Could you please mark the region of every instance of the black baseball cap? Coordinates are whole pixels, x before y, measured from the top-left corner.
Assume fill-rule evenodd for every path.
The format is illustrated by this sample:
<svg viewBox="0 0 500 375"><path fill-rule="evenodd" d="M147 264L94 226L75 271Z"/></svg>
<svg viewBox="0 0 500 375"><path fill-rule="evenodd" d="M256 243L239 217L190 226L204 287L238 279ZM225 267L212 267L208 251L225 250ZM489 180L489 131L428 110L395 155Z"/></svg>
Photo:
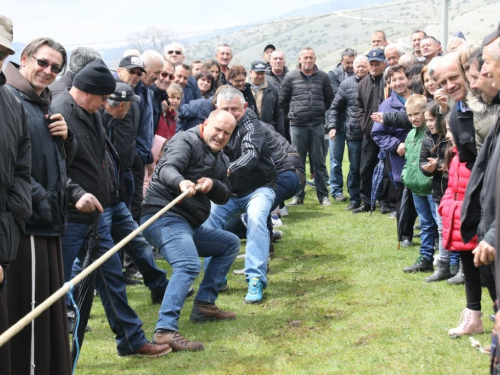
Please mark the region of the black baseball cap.
<svg viewBox="0 0 500 375"><path fill-rule="evenodd" d="M122 67L126 69L131 69L136 68L140 69L145 73L147 73L144 67L144 64L141 58L137 56L130 55L123 58L122 59L119 64L119 67Z"/></svg>
<svg viewBox="0 0 500 375"><path fill-rule="evenodd" d="M271 49L276 50L276 48L273 44L270 44L266 45L263 51L264 52L269 48L273 48Z"/></svg>
<svg viewBox="0 0 500 375"><path fill-rule="evenodd" d="M124 83L118 82L117 81L115 91L113 92L109 98L115 101L125 101L123 102L131 101L138 102L140 101L140 97L134 93L133 88L129 85Z"/></svg>
<svg viewBox="0 0 500 375"><path fill-rule="evenodd" d="M376 49L371 50L366 56L368 59L368 61L382 61L382 62L386 60L384 53L385 52L381 49L376 48Z"/></svg>
<svg viewBox="0 0 500 375"><path fill-rule="evenodd" d="M500 22L496 30L492 32L485 37L482 42L482 46L486 46L488 45L500 36Z"/></svg>
<svg viewBox="0 0 500 375"><path fill-rule="evenodd" d="M253 63L252 61L251 67L250 69L254 72L265 72L266 70L266 63L263 61L254 61Z"/></svg>

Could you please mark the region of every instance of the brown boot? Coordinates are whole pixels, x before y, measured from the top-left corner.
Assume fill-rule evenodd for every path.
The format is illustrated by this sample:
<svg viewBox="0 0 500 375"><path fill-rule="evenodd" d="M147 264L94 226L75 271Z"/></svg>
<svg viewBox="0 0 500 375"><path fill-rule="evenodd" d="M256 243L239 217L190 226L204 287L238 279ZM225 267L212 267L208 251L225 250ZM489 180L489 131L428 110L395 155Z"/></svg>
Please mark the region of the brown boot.
<svg viewBox="0 0 500 375"><path fill-rule="evenodd" d="M200 342L191 342L175 331L164 329L157 329L154 334L153 343L158 344L169 344L173 351L198 351L204 348L203 344Z"/></svg>
<svg viewBox="0 0 500 375"><path fill-rule="evenodd" d="M229 320L235 320L237 315L233 312L226 312L221 310L214 304L203 304L198 302L194 302L192 311L190 315L190 321L194 323L204 323L208 321Z"/></svg>
<svg viewBox="0 0 500 375"><path fill-rule="evenodd" d="M456 338L465 335L470 335L484 332L483 323L481 319L482 315L481 311L476 311L466 308L462 311L458 326L449 330L448 333L451 338Z"/></svg>

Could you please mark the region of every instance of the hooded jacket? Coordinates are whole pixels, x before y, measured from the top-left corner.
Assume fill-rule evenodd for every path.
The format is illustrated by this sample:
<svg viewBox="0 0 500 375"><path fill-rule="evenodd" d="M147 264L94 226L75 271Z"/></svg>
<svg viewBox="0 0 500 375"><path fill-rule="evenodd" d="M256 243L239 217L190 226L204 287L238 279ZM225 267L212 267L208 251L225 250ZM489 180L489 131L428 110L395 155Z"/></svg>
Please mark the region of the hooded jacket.
<svg viewBox="0 0 500 375"><path fill-rule="evenodd" d="M325 113L332 103L334 96L327 73L318 69L315 64L312 75L306 76L301 69L301 64L299 64L297 69L287 74L282 84L280 95L280 104L286 114L287 112L291 126L313 126L325 123Z"/></svg>
<svg viewBox="0 0 500 375"><path fill-rule="evenodd" d="M29 235L46 236L64 236L66 232L67 209L68 201L66 168L73 160L76 150L76 141L72 131L68 127L68 135L66 140L51 136L48 128L48 121L44 115L58 113L50 107L51 99L50 89L46 88L41 95L37 95L30 84L19 71L19 65L10 62L5 69L8 84L11 90L22 102L27 114L31 141L31 164L32 206L33 212L26 225L25 233Z"/></svg>
<svg viewBox="0 0 500 375"><path fill-rule="evenodd" d="M0 139L0 233L9 235L0 235L0 249L7 250L0 259L0 264L5 264L15 259L21 232L25 227L25 223L32 214L32 199L31 194L32 186L30 181L31 167L31 149L30 136L26 112L22 104L5 84L6 80L4 73L0 71L0 124L2 124L2 135Z"/></svg>

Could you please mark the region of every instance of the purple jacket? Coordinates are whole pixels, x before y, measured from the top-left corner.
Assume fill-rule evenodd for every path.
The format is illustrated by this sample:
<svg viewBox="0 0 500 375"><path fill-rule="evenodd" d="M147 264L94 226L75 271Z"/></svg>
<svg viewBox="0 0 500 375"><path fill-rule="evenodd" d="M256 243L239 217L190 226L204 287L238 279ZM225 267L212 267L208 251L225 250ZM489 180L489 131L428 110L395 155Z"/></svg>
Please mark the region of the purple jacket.
<svg viewBox="0 0 500 375"><path fill-rule="evenodd" d="M382 149L389 152L392 174L395 182L401 182L401 175L405 162L405 158L400 156L396 151L399 144L403 142L411 129L388 127L375 121L371 133L372 138L377 145ZM405 112L404 104L398 99L397 94L393 91L390 97L383 102L382 103L379 108L379 112L387 113L388 112Z"/></svg>

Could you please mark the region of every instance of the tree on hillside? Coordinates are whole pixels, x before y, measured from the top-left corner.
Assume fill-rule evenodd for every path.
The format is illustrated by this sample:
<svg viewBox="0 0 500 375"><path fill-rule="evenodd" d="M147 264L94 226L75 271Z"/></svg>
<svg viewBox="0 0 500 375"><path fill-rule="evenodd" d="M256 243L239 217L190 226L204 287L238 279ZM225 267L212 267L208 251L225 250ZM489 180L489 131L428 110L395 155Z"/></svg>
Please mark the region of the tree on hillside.
<svg viewBox="0 0 500 375"><path fill-rule="evenodd" d="M143 53L144 51L152 49L157 51L163 55L164 53L164 47L170 43L175 39L175 34L173 30L167 28L153 27L148 27L146 30L133 33L128 35L127 39L130 44L130 47L139 50L140 53Z"/></svg>

